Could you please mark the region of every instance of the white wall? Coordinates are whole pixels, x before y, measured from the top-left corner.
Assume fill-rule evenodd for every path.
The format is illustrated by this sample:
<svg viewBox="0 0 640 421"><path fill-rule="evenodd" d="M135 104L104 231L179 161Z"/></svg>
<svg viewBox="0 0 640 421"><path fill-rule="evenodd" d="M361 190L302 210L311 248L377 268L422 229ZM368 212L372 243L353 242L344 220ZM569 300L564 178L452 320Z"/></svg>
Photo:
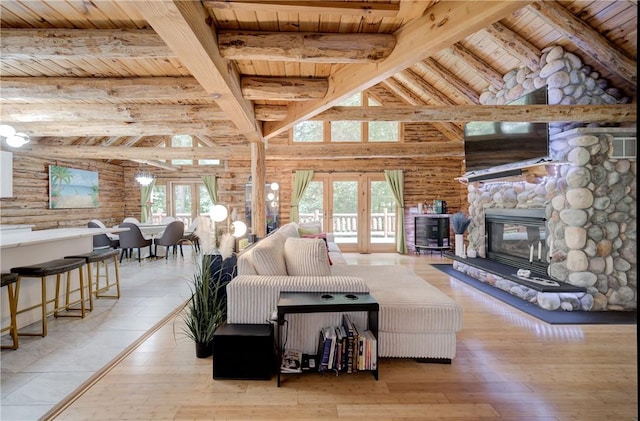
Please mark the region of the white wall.
<svg viewBox="0 0 640 421"><path fill-rule="evenodd" d="M0 198L11 197L13 196L13 175L12 152L0 151Z"/></svg>

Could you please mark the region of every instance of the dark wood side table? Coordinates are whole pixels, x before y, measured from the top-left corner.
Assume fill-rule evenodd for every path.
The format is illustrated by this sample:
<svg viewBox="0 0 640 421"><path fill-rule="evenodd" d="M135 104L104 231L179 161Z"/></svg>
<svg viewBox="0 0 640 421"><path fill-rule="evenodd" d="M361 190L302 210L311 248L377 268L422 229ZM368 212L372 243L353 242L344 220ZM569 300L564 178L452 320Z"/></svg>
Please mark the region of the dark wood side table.
<svg viewBox="0 0 640 421"><path fill-rule="evenodd" d="M280 365L282 357L281 332L281 327L284 323L286 314L333 312L349 312L366 311L368 315L368 329L378 339L378 323L379 305L373 296L367 293L334 292L330 293L308 292L284 292L280 293L277 305L277 326L275 330L277 353L277 386L280 387L281 374ZM371 372L378 381L378 367ZM318 332L309 332L310 335L318 335ZM376 362L378 358L377 347L376 348Z"/></svg>

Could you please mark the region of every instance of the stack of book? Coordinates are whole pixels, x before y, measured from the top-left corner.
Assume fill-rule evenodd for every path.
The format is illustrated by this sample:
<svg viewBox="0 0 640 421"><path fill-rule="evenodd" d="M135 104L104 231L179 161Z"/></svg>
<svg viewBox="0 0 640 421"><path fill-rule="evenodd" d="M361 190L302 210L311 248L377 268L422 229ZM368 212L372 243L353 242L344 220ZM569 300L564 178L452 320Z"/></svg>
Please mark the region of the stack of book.
<svg viewBox="0 0 640 421"><path fill-rule="evenodd" d="M286 349L282 355L281 368L280 366L281 373L302 373L302 359L303 355L301 351L290 349Z"/></svg>
<svg viewBox="0 0 640 421"><path fill-rule="evenodd" d="M377 367L377 340L371 331L358 328L345 313L341 325L337 326L326 327L321 330L319 338L318 353L318 370L322 372L332 370L336 372L352 373L361 370L375 370Z"/></svg>

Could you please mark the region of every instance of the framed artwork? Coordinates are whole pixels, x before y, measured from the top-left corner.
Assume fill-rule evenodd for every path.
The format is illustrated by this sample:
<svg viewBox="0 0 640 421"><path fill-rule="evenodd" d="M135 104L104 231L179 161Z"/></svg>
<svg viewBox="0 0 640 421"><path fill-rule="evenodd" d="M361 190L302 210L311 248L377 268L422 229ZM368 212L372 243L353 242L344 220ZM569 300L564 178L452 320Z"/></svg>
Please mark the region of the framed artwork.
<svg viewBox="0 0 640 421"><path fill-rule="evenodd" d="M77 208L94 208L98 207L98 172L70 168L53 165L49 165L49 195L50 209Z"/></svg>

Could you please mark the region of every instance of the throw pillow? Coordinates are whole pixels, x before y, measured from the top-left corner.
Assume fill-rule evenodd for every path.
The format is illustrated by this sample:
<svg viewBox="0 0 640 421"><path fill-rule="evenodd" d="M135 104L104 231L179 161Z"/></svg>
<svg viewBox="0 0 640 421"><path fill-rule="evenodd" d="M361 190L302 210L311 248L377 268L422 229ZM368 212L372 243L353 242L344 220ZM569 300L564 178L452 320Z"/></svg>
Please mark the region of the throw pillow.
<svg viewBox="0 0 640 421"><path fill-rule="evenodd" d="M293 276L298 275L302 275L329 276L331 273L326 246L323 240L318 238L314 239L296 238L287 238L284 245L284 253L286 264L288 274Z"/></svg>
<svg viewBox="0 0 640 421"><path fill-rule="evenodd" d="M324 240L325 245L327 249L327 257L330 265L332 265L332 262L329 253L330 251L329 246L327 241L327 237L326 233L316 233L314 234L309 234L303 235L300 237L305 238L320 238Z"/></svg>
<svg viewBox="0 0 640 421"><path fill-rule="evenodd" d="M284 254L284 243L287 237L283 235L278 235L274 234L257 243L253 248L251 259L254 267L258 275L287 275L287 269Z"/></svg>

